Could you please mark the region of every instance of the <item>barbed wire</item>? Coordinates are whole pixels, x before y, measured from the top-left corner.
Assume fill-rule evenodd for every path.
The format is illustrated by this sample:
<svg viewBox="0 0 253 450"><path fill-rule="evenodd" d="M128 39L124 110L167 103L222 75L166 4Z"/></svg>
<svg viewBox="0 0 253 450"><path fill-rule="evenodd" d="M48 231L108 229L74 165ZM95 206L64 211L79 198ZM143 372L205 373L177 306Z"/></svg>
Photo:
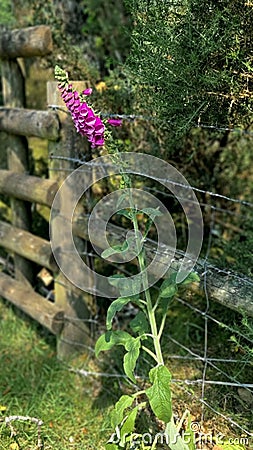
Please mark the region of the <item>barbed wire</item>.
<svg viewBox="0 0 253 450"><path fill-rule="evenodd" d="M182 385L178 384L177 387L182 390L189 396L202 404L203 404L209 409L217 415L223 418L226 422L230 423L234 428L234 426L236 427L242 431L248 436L253 436L253 433L251 432L250 432L228 416L222 413L212 406L205 400L200 399L198 396L191 391L190 392L186 389Z"/></svg>
<svg viewBox="0 0 253 450"><path fill-rule="evenodd" d="M199 122L192 123L192 128L208 129L213 132L217 131L219 132L223 132L227 131L232 133L250 135L248 136L253 136L253 132L246 128L240 128L235 125L228 125L208 124ZM115 114L104 112L100 113L100 117L105 118L121 119L127 121L131 122L135 120L142 120L147 121L158 122L162 123L163 121L159 117L153 116L148 116L140 114ZM69 115L71 115L67 108L63 106L59 106L56 104L47 104L48 108L55 110L60 110L58 111L64 112ZM173 121L166 121L166 125L167 124L173 125Z"/></svg>
<svg viewBox="0 0 253 450"><path fill-rule="evenodd" d="M221 318L213 307L214 303L209 292L209 288L222 289L224 295L228 294L244 299L245 288L249 290L249 297L253 284L253 280L248 276L236 272L227 267L220 267L211 260L211 251L214 244L215 230L218 217L222 214L232 217L252 217L253 202L231 197L196 187L188 186L165 177L160 177L157 182L167 183L180 188L177 200L187 200L184 195L189 189L198 194L200 207L210 209L209 228L207 234L205 256L198 259L195 265L195 269L201 278L201 301L195 302L191 299L176 296L173 304L180 310L187 309L192 312L191 317L194 326L195 318L200 329L199 341L197 345L184 338L177 339L173 334L173 323L171 318L171 330L166 331L164 339L169 345L166 352L166 364L172 364L175 360L180 367L187 362L198 371L192 371L192 375L183 375L175 373L172 382L175 389L180 389L201 404L200 416L203 424L207 409L225 420L227 424L240 430L248 436L253 436L250 424L243 426L240 421L222 413L216 405L210 395L210 389L228 388L232 393L237 389L243 389L251 396L253 392L253 384L246 377L247 372L252 369L253 362L251 353L243 352L235 357L228 353L229 349L223 349L221 356L213 347L213 332L217 326L229 341L232 336L231 343L238 341L244 343L246 347L253 343L253 333L247 334L247 330L225 318ZM113 363L105 370L90 370L88 360L79 368L70 367L70 370L81 376L88 377L114 378L129 383L127 377L118 369L113 370ZM50 161L57 160L61 163L68 162L72 167L49 167L49 171L58 171L64 173L72 172L75 165L82 166L79 170L89 173L93 167L98 168L99 164L93 161L88 162L80 158L50 155ZM157 241L147 238L149 257L158 253L161 257L160 264L168 264L163 256L168 254L168 249L161 247L157 248ZM226 131L251 135L253 132L227 127L201 124L202 128L219 131ZM99 335L105 331L104 325L97 314L96 318L85 319L85 323L92 323L96 329L95 334ZM144 186L142 190L147 190L155 194L170 198L175 197L172 193L160 190L155 187ZM79 252L80 256L89 258L94 262L96 258L101 259L100 255L89 249ZM133 274L118 263L107 263L119 273L123 273L129 276ZM141 363L136 367L136 383L147 381L142 373ZM76 326L82 320L68 314L65 319ZM174 262L185 256L185 250L177 249ZM84 351L90 351L91 358L94 358L94 350L79 342ZM140 361L151 367L150 361L143 355ZM234 291L233 285L229 285L230 280L243 289ZM104 171L114 167L109 164L103 164ZM64 342L74 346L75 342L64 338ZM242 233L241 228L233 229L233 233ZM128 315L122 311L122 323ZM225 278L223 284L218 280L218 276ZM188 199L189 203L198 203L192 199ZM94 289L94 294L99 296L99 292ZM112 115L118 118L125 118L124 116ZM233 370L237 365L241 369ZM132 115L129 120L135 120ZM171 271L178 269L171 267ZM242 371L244 366L248 370ZM97 366L104 363L100 361ZM88 218L89 214L83 214ZM191 255L187 255L191 261ZM160 289L155 286L155 290Z"/></svg>
<svg viewBox="0 0 253 450"><path fill-rule="evenodd" d="M161 183L171 184L176 187L180 187L184 189L207 195L213 198L228 201L232 203L238 204L249 207L253 208L253 203L251 202L226 196L221 194L206 190L195 187L190 185L186 185L172 180L169 178L156 177L155 180ZM96 160L90 161L89 162L81 160L79 158L60 156L50 155L50 160L61 160L79 164L83 167L80 169L79 167L79 172L90 173L90 169L94 167L96 168L101 167L105 169L108 168L115 169L114 165L109 163L105 164L97 163ZM55 168L49 167L49 171L73 172L73 168ZM143 175L145 178L145 174L139 174L140 176ZM127 174L127 167L126 172Z"/></svg>

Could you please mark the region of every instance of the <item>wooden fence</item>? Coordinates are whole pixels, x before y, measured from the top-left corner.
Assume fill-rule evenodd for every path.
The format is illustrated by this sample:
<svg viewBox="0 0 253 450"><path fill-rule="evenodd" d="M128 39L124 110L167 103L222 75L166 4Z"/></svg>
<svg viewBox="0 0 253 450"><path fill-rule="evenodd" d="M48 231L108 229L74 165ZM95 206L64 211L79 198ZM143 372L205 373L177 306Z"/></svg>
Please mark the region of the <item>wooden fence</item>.
<svg viewBox="0 0 253 450"><path fill-rule="evenodd" d="M80 347L91 346L92 340L87 320L94 312L94 304L92 296L81 291L70 283L60 271L52 254L50 242L31 233L31 203L37 203L51 207L55 195L66 174L61 168L72 170L69 162L60 160L57 156L72 158L74 149L81 144L68 115L60 112L29 110L25 109L25 82L17 57L44 56L53 50L50 29L44 25L10 32L6 35L0 36L0 50L4 106L0 108L0 130L8 133L7 153L8 170L0 170L0 193L11 197L12 224L0 221L0 245L14 255L15 278L0 271L0 295L18 307L57 336L57 351L59 358L67 358ZM206 285L210 298L232 309L243 311L253 317L253 296L247 285L237 278L232 278L216 271L200 261L197 266L200 273L207 270ZM56 156L52 161L49 180L29 175L27 136L36 136L48 140L49 154ZM33 290L36 266L47 268L54 276L54 303ZM89 240L88 231L88 218L76 212L73 222L73 232L77 238L76 244L81 250L85 240ZM125 232L120 228L109 224L107 227L109 240L119 241ZM95 244L101 248L100 233L93 233L97 240ZM146 246L147 254L153 253L155 248L149 243ZM82 139L82 148L85 145Z"/></svg>
<svg viewBox="0 0 253 450"><path fill-rule="evenodd" d="M90 317L89 296L76 288L61 274L52 254L50 242L32 234L31 205L37 203L51 207L54 197L65 174L57 171L57 160L53 161L52 165L51 179L44 179L29 175L29 154L27 137L34 136L48 140L48 150L50 154L71 156L78 139L69 117L65 114L48 111L29 110L25 108L25 79L20 66L20 57L44 56L52 52L52 40L50 28L46 26L37 26L25 29L9 31L0 36L0 50L3 97L4 106L0 108L0 131L8 132L7 149L1 149L7 152L8 170L0 170L0 193L10 197L12 216L12 225L0 220L0 245L14 255L15 278L0 271L0 295L14 304L57 336L57 353L60 358L66 358L75 351L80 343L89 346L91 342L90 330L85 321ZM48 269L53 275L55 281L54 286L54 302L50 301L34 291L33 287L38 271L38 266ZM67 317L73 318L70 322Z"/></svg>

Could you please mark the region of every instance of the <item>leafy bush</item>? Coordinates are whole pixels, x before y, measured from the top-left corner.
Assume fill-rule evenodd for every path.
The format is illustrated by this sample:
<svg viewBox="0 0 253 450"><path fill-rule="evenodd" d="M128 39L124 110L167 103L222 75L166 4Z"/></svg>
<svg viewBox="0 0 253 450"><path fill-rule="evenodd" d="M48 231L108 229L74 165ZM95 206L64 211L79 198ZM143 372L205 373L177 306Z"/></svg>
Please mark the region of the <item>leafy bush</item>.
<svg viewBox="0 0 253 450"><path fill-rule="evenodd" d="M83 35L85 39L89 39L92 48L100 62L101 75L108 74L108 69L113 68L122 63L128 55L130 48L130 31L132 26L130 14L126 10L124 6L124 2L120 2L116 0L83 0L83 6L86 17L86 21L82 28Z"/></svg>
<svg viewBox="0 0 253 450"><path fill-rule="evenodd" d="M13 12L12 4L11 0L1 0L0 5L0 25L11 26L15 23L15 20Z"/></svg>
<svg viewBox="0 0 253 450"><path fill-rule="evenodd" d="M252 36L252 6L241 1L219 0L183 0L165 1L125 0L133 16L135 25L132 35L132 50L128 62L135 75L139 88L138 101L142 103L144 109L157 116L176 135L182 135L198 122L212 124L227 124L248 125L252 117L252 95L251 95L253 71L251 42Z"/></svg>

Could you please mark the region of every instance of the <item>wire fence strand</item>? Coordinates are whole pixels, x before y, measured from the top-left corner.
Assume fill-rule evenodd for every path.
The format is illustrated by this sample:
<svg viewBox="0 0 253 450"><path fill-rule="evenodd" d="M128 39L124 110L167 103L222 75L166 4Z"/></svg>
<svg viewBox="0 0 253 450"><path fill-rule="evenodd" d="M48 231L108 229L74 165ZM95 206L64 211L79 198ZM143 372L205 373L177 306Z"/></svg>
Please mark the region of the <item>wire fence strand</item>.
<svg viewBox="0 0 253 450"><path fill-rule="evenodd" d="M165 177L161 177L157 181L182 188L181 195L177 200L184 199L184 194L190 189L196 193L202 210L209 210L208 227L206 227L205 252L196 262L195 269L201 278L201 298L194 299L194 293L189 296L177 296L168 314L169 324L163 339L166 349L166 363L175 373L172 379L173 389L182 391L200 405L200 422L204 424L207 410L214 415L221 418L233 429L239 430L248 436L253 437L252 423L249 419L246 426L241 424L239 415L233 414L228 408L225 414L217 398L224 389L232 396L239 395L238 390L243 389L253 400L253 384L249 377L253 375L253 355L251 350L253 341L253 325L248 317L249 327L243 326L242 320L238 320L240 313L239 311L232 321L229 313L223 317L210 294L209 288L222 289L224 295L237 296L243 303L245 291L252 292L253 280L248 274L239 273L228 265L218 266L219 259L212 258L212 252L215 247L216 227L222 214L230 223L232 219L252 217L253 203L243 199L230 197L219 193L178 183ZM89 361L78 368L70 367L71 371L83 377L117 379L124 382L128 379L120 369L109 369L98 361L98 371L90 370ZM82 171L89 173L93 167L100 167L93 161L86 161L81 158L50 155L50 163L57 159L60 163L68 162L70 167L49 167L49 171L60 171L67 174L71 172L77 167ZM99 312L96 317L92 316L85 323L94 325L96 337L106 331ZM219 131L225 131L253 135L253 132L230 127L198 124L203 128ZM177 310L185 326L185 336L179 339L173 325L173 318ZM150 360L144 355L136 371L136 383L148 382L142 372L142 364L150 366ZM154 240L147 238L150 256L159 253L163 265L163 257L166 253L162 247L158 249ZM101 256L89 248L79 252L81 257L88 257L95 265L96 261L101 262ZM173 194L153 187L146 186L142 189L164 198L174 198ZM134 308L123 311L122 316L116 319L119 326L124 326L124 321L130 320L135 311ZM89 346L66 339L66 344L79 346L94 359L94 349ZM109 263L112 269L127 276L132 275L123 264ZM176 249L175 262L186 255L184 249ZM81 319L67 315L66 320L77 326ZM220 334L224 347L223 349L218 342L214 345L215 333ZM240 235L243 231L238 225L230 229L236 235ZM148 119L144 117L129 116L128 120L141 119ZM198 339L190 338L193 329ZM111 165L103 165L106 174ZM223 283L218 282L218 277L222 277ZM64 287L64 282L55 281ZM126 119L126 115L116 117ZM212 392L216 393L214 402ZM95 288L94 295L99 295ZM195 200L189 199L194 204ZM154 287L154 292L159 288ZM234 289L235 283L238 289Z"/></svg>

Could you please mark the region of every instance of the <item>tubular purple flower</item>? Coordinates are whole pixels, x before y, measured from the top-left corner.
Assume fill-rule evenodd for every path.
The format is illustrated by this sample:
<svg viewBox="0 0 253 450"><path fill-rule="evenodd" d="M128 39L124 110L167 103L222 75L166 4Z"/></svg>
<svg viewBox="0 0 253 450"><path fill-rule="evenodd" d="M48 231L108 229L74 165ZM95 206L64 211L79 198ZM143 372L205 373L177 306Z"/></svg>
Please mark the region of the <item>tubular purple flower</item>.
<svg viewBox="0 0 253 450"><path fill-rule="evenodd" d="M103 146L105 142L104 137L100 136L95 136L95 137L92 142L92 148L96 147L97 146Z"/></svg>
<svg viewBox="0 0 253 450"><path fill-rule="evenodd" d="M95 129L95 134L98 135L102 135L104 133L105 129L105 127L102 121L100 120L102 119L96 118Z"/></svg>
<svg viewBox="0 0 253 450"><path fill-rule="evenodd" d="M82 94L87 96L91 95L93 90L91 89L93 88L89 88L84 90L83 89Z"/></svg>
<svg viewBox="0 0 253 450"><path fill-rule="evenodd" d="M58 85L62 98L71 114L74 125L78 133L86 137L91 144L91 147L94 148L98 146L103 146L105 141L104 136L105 127L102 121L87 104L86 102L82 102L79 95L78 91L73 91L72 85L68 85L63 87L60 85ZM89 96L92 92L92 87L82 91L83 95Z"/></svg>
<svg viewBox="0 0 253 450"><path fill-rule="evenodd" d="M113 126L117 127L122 125L122 120L120 119L108 119L107 123L108 122L111 126Z"/></svg>
<svg viewBox="0 0 253 450"><path fill-rule="evenodd" d="M85 117L89 116L88 115L88 107L86 103L81 103L78 109L78 111L80 115L80 116Z"/></svg>

